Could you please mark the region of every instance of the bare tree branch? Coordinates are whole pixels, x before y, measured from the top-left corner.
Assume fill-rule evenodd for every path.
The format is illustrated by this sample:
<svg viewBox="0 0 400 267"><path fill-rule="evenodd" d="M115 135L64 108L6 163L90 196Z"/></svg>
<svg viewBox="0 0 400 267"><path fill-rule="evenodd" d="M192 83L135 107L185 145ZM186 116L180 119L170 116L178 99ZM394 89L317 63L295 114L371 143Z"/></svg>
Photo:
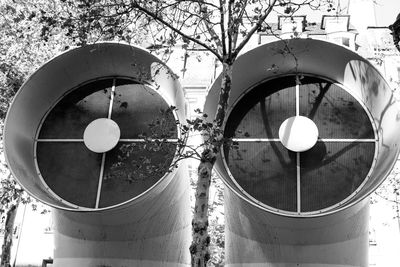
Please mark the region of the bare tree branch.
<svg viewBox="0 0 400 267"><path fill-rule="evenodd" d="M224 10L225 0L219 0L220 5L219 9L220 13L220 25L221 33L222 45L221 43L222 49L222 55L226 55L227 53L226 40L225 29L225 25Z"/></svg>
<svg viewBox="0 0 400 267"><path fill-rule="evenodd" d="M155 13L154 13L143 7L135 1L133 2L132 3L132 9L136 9L144 13L158 22L162 24L171 30L184 38L185 38L203 47L207 50L214 54L221 62L222 58L220 54L214 49L206 44L195 38L186 34L169 23Z"/></svg>
<svg viewBox="0 0 400 267"><path fill-rule="evenodd" d="M232 57L236 57L244 46L245 46L256 31L260 28L262 24L271 12L277 1L278 0L273 0L271 4L264 10L264 14L260 17L254 26L250 30L239 45L237 47L233 53Z"/></svg>
<svg viewBox="0 0 400 267"><path fill-rule="evenodd" d="M232 5L234 1L235 0L228 0L228 38L228 58L231 59L232 55L232 37L234 33L234 24L232 16Z"/></svg>
<svg viewBox="0 0 400 267"><path fill-rule="evenodd" d="M224 45L225 44L221 42L221 40L214 29L210 24L209 21L209 15L207 7L205 7L204 10L201 10L204 20L205 18L206 23L204 23L207 29L211 36L211 38L216 44L218 49L218 47L219 47L221 51L220 52L223 56L224 51L223 47Z"/></svg>

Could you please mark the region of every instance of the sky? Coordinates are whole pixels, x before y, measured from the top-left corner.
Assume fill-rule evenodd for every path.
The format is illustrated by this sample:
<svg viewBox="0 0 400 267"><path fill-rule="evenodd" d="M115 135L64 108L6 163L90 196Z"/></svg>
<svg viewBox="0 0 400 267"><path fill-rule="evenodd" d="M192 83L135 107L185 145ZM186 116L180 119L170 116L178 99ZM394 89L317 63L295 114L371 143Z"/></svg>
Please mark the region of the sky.
<svg viewBox="0 0 400 267"><path fill-rule="evenodd" d="M386 26L391 25L395 21L397 16L400 12L400 0L376 0L377 4L376 5L376 20L377 26Z"/></svg>
<svg viewBox="0 0 400 267"><path fill-rule="evenodd" d="M350 10L353 26L357 26L360 28L371 26L378 26L387 27L394 23L398 14L400 13L400 0L334 0L335 4L333 5L337 6L337 1L340 1L340 8L344 14ZM303 8L295 14L298 15L307 15L307 21L312 22L321 23L321 14L330 15L334 15L335 11L328 12L324 9L320 10L320 12L312 10L308 8ZM273 13L266 21L273 22L277 22L277 16L284 14ZM375 15L371 4L371 3L375 3ZM353 25L360 23L362 25Z"/></svg>

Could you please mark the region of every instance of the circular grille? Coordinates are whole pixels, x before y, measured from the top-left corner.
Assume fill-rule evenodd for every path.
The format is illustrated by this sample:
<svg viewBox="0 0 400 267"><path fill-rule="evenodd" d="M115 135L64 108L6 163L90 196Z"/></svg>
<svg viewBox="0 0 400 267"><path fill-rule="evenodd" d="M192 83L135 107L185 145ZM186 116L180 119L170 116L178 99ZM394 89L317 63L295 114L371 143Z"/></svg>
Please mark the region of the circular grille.
<svg viewBox="0 0 400 267"><path fill-rule="evenodd" d="M147 86L125 78L109 78L89 82L75 89L61 99L46 115L39 129L35 143L36 149L36 161L39 174L51 192L71 204L81 207L96 209L113 206L127 201L143 193L159 181L168 171L175 152L175 144L178 134L174 115L166 102L158 93ZM120 130L120 137L117 143L110 147L96 152L85 144L84 134L88 127L101 118L115 126ZM167 142L143 142L146 137L154 139L161 139ZM96 140L102 146L106 140ZM92 134L90 141L96 138L96 134Z"/></svg>
<svg viewBox="0 0 400 267"><path fill-rule="evenodd" d="M368 177L374 161L376 146L375 130L367 111L363 107L351 94L339 85L320 78L305 77L296 86L296 76L289 76L262 83L242 97L229 115L225 129L226 137L233 138L237 146L225 145L223 153L227 167L234 181L245 194L267 208L299 214L319 212L323 209L337 205L358 191ZM294 152L287 149L279 140L279 129L283 122L294 116L303 116L313 121L318 129L319 136L315 145L303 152Z"/></svg>

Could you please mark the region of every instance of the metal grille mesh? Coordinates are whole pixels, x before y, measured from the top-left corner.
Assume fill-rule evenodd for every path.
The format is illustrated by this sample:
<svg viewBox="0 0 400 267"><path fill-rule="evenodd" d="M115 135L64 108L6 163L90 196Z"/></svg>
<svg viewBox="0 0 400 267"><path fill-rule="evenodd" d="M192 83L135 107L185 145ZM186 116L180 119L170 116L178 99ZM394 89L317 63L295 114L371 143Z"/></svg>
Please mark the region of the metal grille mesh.
<svg viewBox="0 0 400 267"><path fill-rule="evenodd" d="M300 86L300 95L299 99L300 109L300 115L308 117L314 121L318 128L320 138L374 138L373 130L369 119L362 106L358 103L356 99L337 85L327 82L322 81L318 83L311 83Z"/></svg>
<svg viewBox="0 0 400 267"><path fill-rule="evenodd" d="M175 153L176 145L172 140L160 146L155 143L146 145L143 141L143 135L156 139L172 139L177 138L177 129L174 116L164 99L157 93L148 87L126 79L107 79L88 83L68 94L51 110L45 119L37 141L37 160L38 166L44 180L53 192L61 198L79 206L91 208L100 208L115 205L131 199L147 190L167 173ZM121 133L121 137L117 146L103 155L91 151L83 144L83 134L87 125L94 120L108 117L118 123Z"/></svg>
<svg viewBox="0 0 400 267"><path fill-rule="evenodd" d="M96 200L97 186L99 177L101 161L101 155L89 151L83 143L57 143L43 142L37 145L37 155L39 167L42 176L49 187L54 192L60 197L65 200L76 205L86 207L93 207Z"/></svg>
<svg viewBox="0 0 400 267"><path fill-rule="evenodd" d="M339 203L357 190L368 174L371 167L375 151L374 131L368 115L361 105L353 96L338 85L318 78L308 77L303 78L300 85L296 86L295 77L291 76L267 82L256 87L242 98L233 109L226 123L226 137L233 138L240 145L236 148L225 145L224 150L228 168L234 179L242 189L252 197L270 207L291 212L308 212L320 210ZM319 130L319 138L315 146L306 152L297 153L287 150L280 142L278 138L278 131L281 124L284 120L297 114L310 118L317 126Z"/></svg>
<svg viewBox="0 0 400 267"><path fill-rule="evenodd" d="M279 143L240 142L238 149L231 150L229 154L229 167L231 172L241 187L253 197L259 201L275 208L290 211L296 211L296 164L290 157L288 151Z"/></svg>
<svg viewBox="0 0 400 267"><path fill-rule="evenodd" d="M226 136L241 138L278 138L278 128L282 121L288 117L295 115L295 96L294 85L287 80L274 80L264 84L259 85L256 90L249 92L232 111L229 117L225 131ZM271 93L276 92L275 95Z"/></svg>
<svg viewBox="0 0 400 267"><path fill-rule="evenodd" d="M111 94L112 80L109 79L92 82L83 86L77 90L75 90L63 98L51 111L46 118L40 130L39 138L82 138L85 129L88 124L95 119L105 117L107 117L109 99Z"/></svg>
<svg viewBox="0 0 400 267"><path fill-rule="evenodd" d="M333 205L343 200L356 190L361 184L367 175L369 170L374 153L375 143L338 143L320 143L317 149L313 149L306 152L300 153L301 171L301 211L305 212L322 209Z"/></svg>

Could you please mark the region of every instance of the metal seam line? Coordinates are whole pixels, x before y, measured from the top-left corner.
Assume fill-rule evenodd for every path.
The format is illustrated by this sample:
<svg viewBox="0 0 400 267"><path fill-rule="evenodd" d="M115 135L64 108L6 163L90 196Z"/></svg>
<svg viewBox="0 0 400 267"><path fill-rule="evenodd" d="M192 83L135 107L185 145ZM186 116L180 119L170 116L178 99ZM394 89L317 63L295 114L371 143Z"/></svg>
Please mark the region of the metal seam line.
<svg viewBox="0 0 400 267"><path fill-rule="evenodd" d="M115 77L113 80L113 84L111 90L111 95L109 108L108 113L108 119L112 119L111 118L112 111L114 98L115 90L115 86L116 80Z"/></svg>
<svg viewBox="0 0 400 267"><path fill-rule="evenodd" d="M377 140L375 139L334 139L324 138L320 138L316 141L323 142L377 142ZM278 142L280 141L279 138L233 138L232 141L247 142Z"/></svg>
<svg viewBox="0 0 400 267"><path fill-rule="evenodd" d="M81 139L36 139L37 142L82 142L85 140ZM146 142L146 140L142 139L120 139L119 142ZM170 143L177 142L178 142L178 139L166 139L166 142L172 142ZM153 141L158 140L162 141L165 139L150 139L148 140Z"/></svg>
<svg viewBox="0 0 400 267"><path fill-rule="evenodd" d="M102 159L100 169L99 180L98 185L96 198L95 209L98 209L100 200L101 191L105 164L106 153L105 151L102 155ZM116 78L113 79L113 84L111 90L111 94L109 107L108 114L108 119L111 119L111 117L113 105L115 89Z"/></svg>
<svg viewBox="0 0 400 267"><path fill-rule="evenodd" d="M379 140L373 139L328 139L320 138L322 139L318 139L318 141L327 142L376 142Z"/></svg>
<svg viewBox="0 0 400 267"><path fill-rule="evenodd" d="M99 205L100 198L101 192L102 183L104 171L104 167L105 163L106 153L103 153L102 156L101 167L100 169L99 180L97 192L96 198L95 209L98 209Z"/></svg>
<svg viewBox="0 0 400 267"><path fill-rule="evenodd" d="M295 88L296 96L296 102L295 100L296 104L296 116L299 116L299 84L296 84L296 90Z"/></svg>
<svg viewBox="0 0 400 267"><path fill-rule="evenodd" d="M118 141L123 142L146 142L146 140L142 139L121 139ZM175 143L178 142L178 139L165 139L166 143L167 142ZM164 141L164 139L149 139L149 141L154 141L158 140L160 141Z"/></svg>
<svg viewBox="0 0 400 267"><path fill-rule="evenodd" d="M300 152L297 152L296 155L296 167L297 185L297 212L300 213L301 213L301 196L300 177L301 173L300 164Z"/></svg>
<svg viewBox="0 0 400 267"><path fill-rule="evenodd" d="M82 139L36 139L37 142L84 142L84 140Z"/></svg>
<svg viewBox="0 0 400 267"><path fill-rule="evenodd" d="M300 175L300 152L297 152L296 155L296 173L297 197L297 212L300 213L301 211L301 200ZM296 96L295 95L296 111L296 116L299 116L300 111L299 96L299 84L296 84L295 92Z"/></svg>

